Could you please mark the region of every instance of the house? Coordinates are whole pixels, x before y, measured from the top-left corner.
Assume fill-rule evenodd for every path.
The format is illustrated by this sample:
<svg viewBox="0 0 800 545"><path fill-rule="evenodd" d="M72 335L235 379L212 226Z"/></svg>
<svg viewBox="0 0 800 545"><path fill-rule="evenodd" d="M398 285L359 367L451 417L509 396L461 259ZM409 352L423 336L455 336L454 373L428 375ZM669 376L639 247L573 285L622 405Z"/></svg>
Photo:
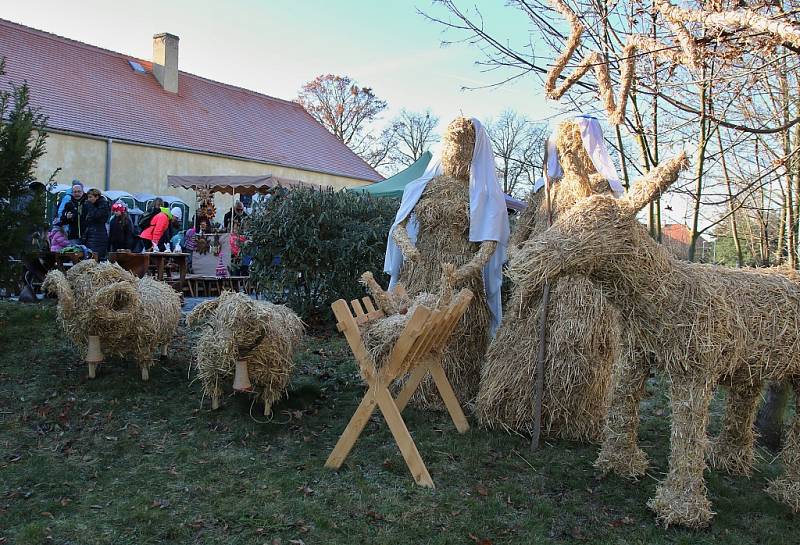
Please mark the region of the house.
<svg viewBox="0 0 800 545"><path fill-rule="evenodd" d="M57 168L62 168L55 180L65 184L76 178L91 186L109 190L177 196L194 207L194 192L167 186L168 175L194 176L233 175L267 176L338 188L363 185L382 180L381 175L323 127L298 104L180 71L178 65L179 37L166 33L153 36L153 60L139 59L0 19L0 54L6 58L6 76L0 77L0 85L25 81L31 86L32 103L48 116L47 154L38 163L37 179L46 181ZM217 206L223 212L230 203L230 196Z"/></svg>
<svg viewBox="0 0 800 545"><path fill-rule="evenodd" d="M691 241L691 231L686 225L680 224L665 224L662 228L662 244L668 248L678 259L688 260L689 249ZM701 235L696 242L695 261L707 262L713 259L712 243Z"/></svg>

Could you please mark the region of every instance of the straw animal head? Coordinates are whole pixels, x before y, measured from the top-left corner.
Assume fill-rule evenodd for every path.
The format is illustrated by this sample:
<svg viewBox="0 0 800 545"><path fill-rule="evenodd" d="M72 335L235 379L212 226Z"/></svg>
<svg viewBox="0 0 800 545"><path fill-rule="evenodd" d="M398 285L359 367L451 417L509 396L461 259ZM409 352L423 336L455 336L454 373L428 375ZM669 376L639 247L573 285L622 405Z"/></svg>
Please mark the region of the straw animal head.
<svg viewBox="0 0 800 545"><path fill-rule="evenodd" d="M474 152L476 136L474 125L470 118L458 117L449 124L443 135L441 157L443 173L456 179L469 181L470 169Z"/></svg>
<svg viewBox="0 0 800 545"><path fill-rule="evenodd" d="M573 120L566 120L560 124L556 130L555 142L558 153L559 162L564 173L564 177L573 176L581 180L588 182L588 178L593 174L597 174L597 171L591 159L585 149L579 124Z"/></svg>
<svg viewBox="0 0 800 545"><path fill-rule="evenodd" d="M553 225L541 235L525 243L512 265L509 275L516 282L531 286L539 286L567 274L577 274L592 277L599 273L619 266L621 260L636 254L636 230L640 228L636 217L637 213L676 181L679 174L688 164L685 153L664 162L635 184L634 189L620 199L616 199L609 195L594 195L581 199L571 208L563 213Z"/></svg>

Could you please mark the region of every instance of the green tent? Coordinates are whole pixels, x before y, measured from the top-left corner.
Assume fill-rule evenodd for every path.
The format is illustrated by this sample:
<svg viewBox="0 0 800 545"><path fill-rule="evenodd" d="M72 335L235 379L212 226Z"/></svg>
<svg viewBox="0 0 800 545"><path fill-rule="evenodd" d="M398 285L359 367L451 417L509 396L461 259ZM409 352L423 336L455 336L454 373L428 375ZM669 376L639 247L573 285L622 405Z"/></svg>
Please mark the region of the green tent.
<svg viewBox="0 0 800 545"><path fill-rule="evenodd" d="M420 177L425 171L432 157L431 151L427 151L414 163L404 170L380 182L366 186L355 187L350 190L357 190L366 192L375 196L386 197L402 197L403 191L406 185L412 181Z"/></svg>

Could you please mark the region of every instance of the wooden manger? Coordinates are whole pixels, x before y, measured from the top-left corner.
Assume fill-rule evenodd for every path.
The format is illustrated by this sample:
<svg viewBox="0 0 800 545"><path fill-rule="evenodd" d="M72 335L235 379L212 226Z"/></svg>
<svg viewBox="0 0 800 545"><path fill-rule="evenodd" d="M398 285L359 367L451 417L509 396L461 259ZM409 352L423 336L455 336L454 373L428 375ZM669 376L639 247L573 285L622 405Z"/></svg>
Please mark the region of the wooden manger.
<svg viewBox="0 0 800 545"><path fill-rule="evenodd" d="M469 429L465 416L442 367L442 353L450 336L473 298L471 290L462 289L445 307L432 310L422 305L417 306L384 363L379 369L365 345L360 326L385 317L384 311L376 310L371 297L352 300L349 306L343 298L333 303L332 309L337 319L337 328L345 335L360 369L361 373L369 388L324 465L332 469L340 468L377 406L381 411L410 471L417 484L433 488L434 483L400 414L423 379L430 373L457 430L462 434ZM397 398L393 398L390 392L391 384L407 374L409 376Z"/></svg>

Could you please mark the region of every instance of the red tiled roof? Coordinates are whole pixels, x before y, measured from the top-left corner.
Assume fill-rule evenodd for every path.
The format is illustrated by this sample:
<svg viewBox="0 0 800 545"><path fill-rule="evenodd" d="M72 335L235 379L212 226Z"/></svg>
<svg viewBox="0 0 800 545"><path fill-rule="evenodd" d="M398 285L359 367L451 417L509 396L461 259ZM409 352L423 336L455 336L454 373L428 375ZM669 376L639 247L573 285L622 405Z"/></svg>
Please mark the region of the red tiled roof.
<svg viewBox="0 0 800 545"><path fill-rule="evenodd" d="M675 240L685 244L690 244L691 238L691 233L687 226L680 224L665 224L662 228L662 236L667 236Z"/></svg>
<svg viewBox="0 0 800 545"><path fill-rule="evenodd" d="M0 56L6 57L6 76L1 78L0 86L6 86L8 78L15 82L27 81L31 87L32 103L49 117L48 125L53 129L159 146L212 153L312 171L371 181L382 180L380 175L295 103L271 97L180 71L178 94L164 91L151 72L152 63L0 19ZM127 60L136 60L147 70L147 74L136 74Z"/></svg>

